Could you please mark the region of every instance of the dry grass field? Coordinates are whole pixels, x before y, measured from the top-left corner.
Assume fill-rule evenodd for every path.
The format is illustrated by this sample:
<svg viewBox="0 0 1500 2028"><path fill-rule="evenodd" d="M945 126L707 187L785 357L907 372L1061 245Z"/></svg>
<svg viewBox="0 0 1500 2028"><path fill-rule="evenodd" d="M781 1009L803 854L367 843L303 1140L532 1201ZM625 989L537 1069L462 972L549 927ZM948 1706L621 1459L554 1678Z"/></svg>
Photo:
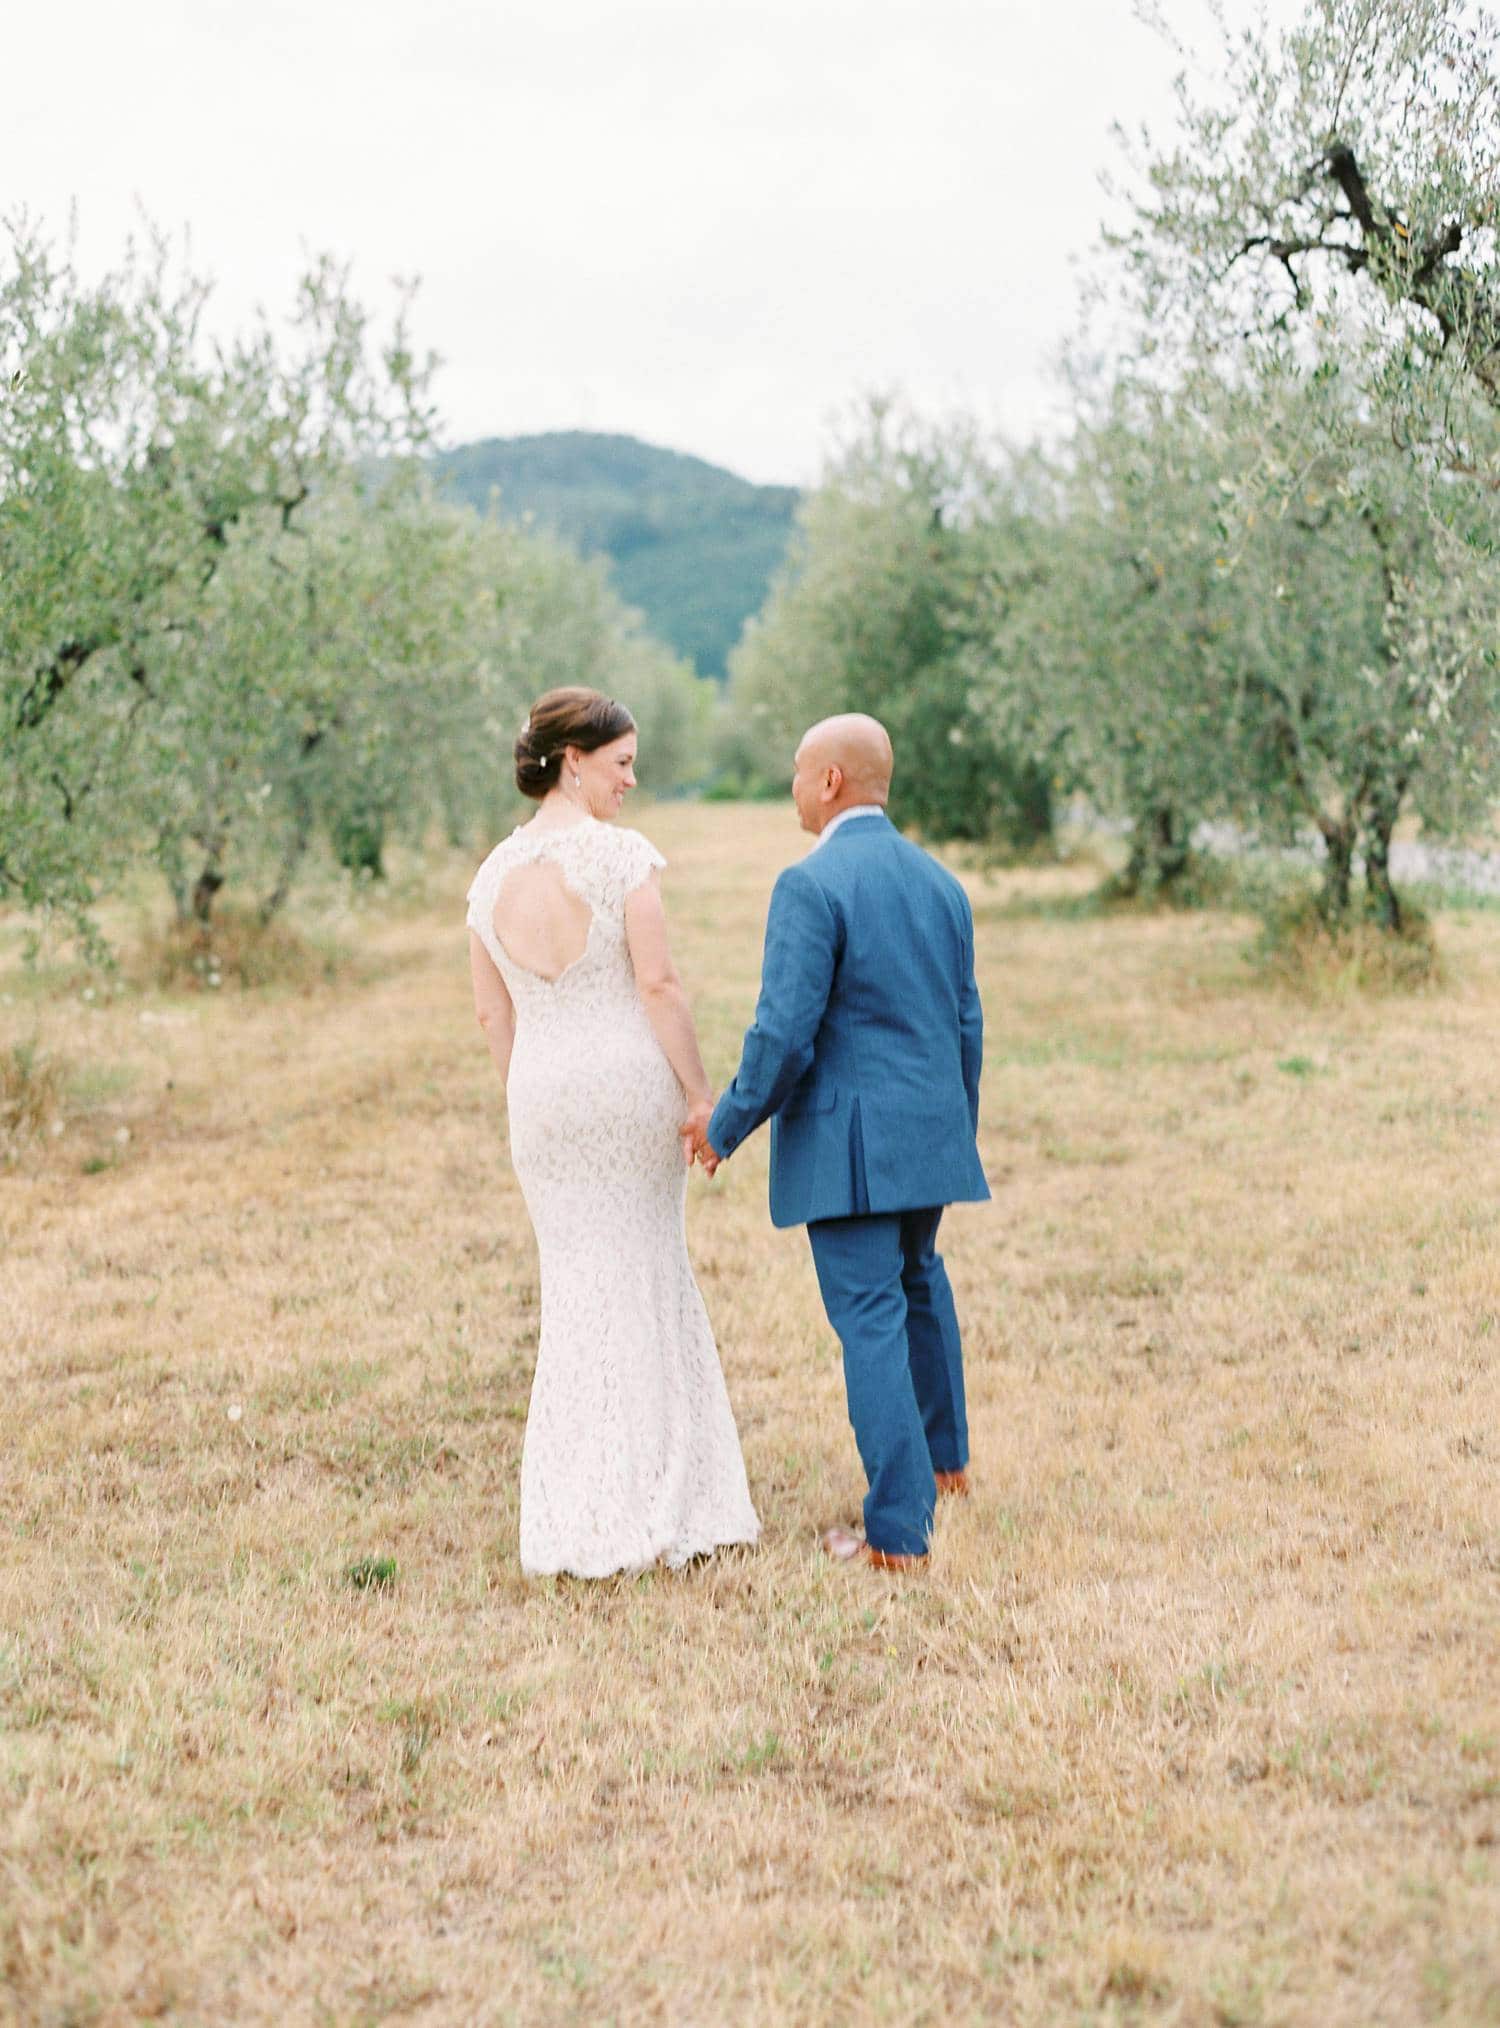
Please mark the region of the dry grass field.
<svg viewBox="0 0 1500 2028"><path fill-rule="evenodd" d="M983 1139L996 1202L952 1214L945 1243L966 1326L976 1495L942 1513L930 1572L916 1583L824 1564L818 1529L856 1515L861 1480L803 1237L768 1227L763 1135L690 1199L690 1230L766 1530L759 1550L629 1582L526 1584L516 1566L517 1474L538 1308L533 1249L506 1155L501 1104L467 998L460 863L413 872L399 894L323 922L350 954L338 975L294 987L102 994L22 971L19 925L0 923L0 1049L37 1040L32 1109L0 1174L0 2018L29 2023L1282 2023L1500 2023L1500 915L1443 918L1446 983L1416 997L1299 999L1250 975L1244 919L1070 914L1083 870L971 874L989 1035ZM679 952L720 1077L751 1009L769 883L801 846L789 811L659 807L636 818L667 850Z"/></svg>

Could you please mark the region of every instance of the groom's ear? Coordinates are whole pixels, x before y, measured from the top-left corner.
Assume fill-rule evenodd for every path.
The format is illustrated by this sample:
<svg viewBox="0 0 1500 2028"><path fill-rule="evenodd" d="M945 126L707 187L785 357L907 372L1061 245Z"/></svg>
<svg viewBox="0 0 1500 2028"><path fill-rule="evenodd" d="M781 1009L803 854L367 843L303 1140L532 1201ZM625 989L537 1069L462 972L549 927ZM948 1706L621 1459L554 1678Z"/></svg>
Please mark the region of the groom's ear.
<svg viewBox="0 0 1500 2028"><path fill-rule="evenodd" d="M836 798L842 789L844 777L842 769L835 764L830 764L825 771L824 786L824 793L830 799Z"/></svg>

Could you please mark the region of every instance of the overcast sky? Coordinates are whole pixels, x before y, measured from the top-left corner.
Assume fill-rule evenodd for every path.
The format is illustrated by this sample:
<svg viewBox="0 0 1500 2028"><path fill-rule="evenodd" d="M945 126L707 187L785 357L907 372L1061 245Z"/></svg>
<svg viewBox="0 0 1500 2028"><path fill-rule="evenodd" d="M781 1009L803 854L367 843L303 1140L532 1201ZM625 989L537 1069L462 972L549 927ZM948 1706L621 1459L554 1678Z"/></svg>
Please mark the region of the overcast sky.
<svg viewBox="0 0 1500 2028"><path fill-rule="evenodd" d="M1115 160L1110 123L1165 122L1177 57L1124 0L655 0L491 0L489 5L350 0L128 0L45 3L4 11L5 104L0 119L0 210L26 208L61 231L76 200L84 265L98 269L116 252L140 208L174 233L190 229L194 262L217 279L216 320L286 305L306 252L327 249L353 262L357 291L379 304L392 274L421 276L416 335L445 360L436 388L449 440L576 427L624 431L711 458L759 480L812 480L833 421L862 389L900 388L930 410L962 406L1019 435L1045 422L1050 368L1073 317L1077 260L1088 255L1103 207L1098 174ZM1165 0L1172 23L1211 51L1205 0ZM1289 19L1296 0L1273 0L1273 17Z"/></svg>

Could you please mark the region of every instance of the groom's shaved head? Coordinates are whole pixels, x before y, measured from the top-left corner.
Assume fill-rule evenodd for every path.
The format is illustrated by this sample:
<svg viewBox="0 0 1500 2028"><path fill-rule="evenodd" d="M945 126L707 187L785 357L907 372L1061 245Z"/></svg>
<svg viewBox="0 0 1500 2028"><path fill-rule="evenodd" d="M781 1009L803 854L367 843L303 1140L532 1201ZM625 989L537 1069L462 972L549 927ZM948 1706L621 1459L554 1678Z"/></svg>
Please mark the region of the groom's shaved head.
<svg viewBox="0 0 1500 2028"><path fill-rule="evenodd" d="M888 800L893 769L893 749L887 730L877 719L862 713L846 713L827 718L808 729L799 746L797 760L799 770L811 774L836 766L844 777L839 801L850 805L868 803L884 806Z"/></svg>

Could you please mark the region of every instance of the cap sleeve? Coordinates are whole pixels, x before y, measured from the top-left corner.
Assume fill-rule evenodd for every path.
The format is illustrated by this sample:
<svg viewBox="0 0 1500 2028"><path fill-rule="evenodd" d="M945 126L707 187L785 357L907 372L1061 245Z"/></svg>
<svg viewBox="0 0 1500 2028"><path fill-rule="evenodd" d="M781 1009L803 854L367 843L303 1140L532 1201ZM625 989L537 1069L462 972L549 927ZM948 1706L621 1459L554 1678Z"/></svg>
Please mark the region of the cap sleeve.
<svg viewBox="0 0 1500 2028"><path fill-rule="evenodd" d="M504 847L503 840L489 854L478 869L468 889L466 917L467 927L483 937L493 914L497 876Z"/></svg>
<svg viewBox="0 0 1500 2028"><path fill-rule="evenodd" d="M665 868L668 862L652 843L637 831L627 830L618 834L621 848L620 873L622 892L627 896L641 886L652 874Z"/></svg>

